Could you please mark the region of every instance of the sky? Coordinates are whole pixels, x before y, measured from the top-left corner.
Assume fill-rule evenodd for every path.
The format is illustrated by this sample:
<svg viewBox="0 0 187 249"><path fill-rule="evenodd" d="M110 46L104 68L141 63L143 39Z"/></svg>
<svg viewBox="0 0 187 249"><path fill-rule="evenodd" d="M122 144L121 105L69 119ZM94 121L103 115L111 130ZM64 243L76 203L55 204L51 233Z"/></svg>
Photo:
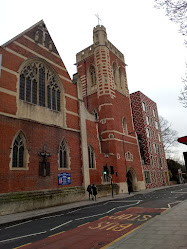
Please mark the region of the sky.
<svg viewBox="0 0 187 249"><path fill-rule="evenodd" d="M47 0L33 0L30 2L23 0L1 0L0 29L0 46L6 42L33 25L43 19L61 57L69 73L71 78L76 71L76 53L93 44L93 28L98 25L98 18L94 15L99 14L101 20L100 24L105 26L107 32L108 40L124 54L127 71L127 80L130 93L140 91L157 103L158 113L171 123L172 129L177 131L179 137L187 135L187 111L178 100L180 93L184 86L181 79L185 77L187 57L187 49L184 45L183 36L178 32L179 26L168 19L165 15L165 11L154 8L154 0L96 0L92 1L86 0L55 0L51 1ZM177 158L183 159L182 152L187 150L187 145L179 144L173 150Z"/></svg>

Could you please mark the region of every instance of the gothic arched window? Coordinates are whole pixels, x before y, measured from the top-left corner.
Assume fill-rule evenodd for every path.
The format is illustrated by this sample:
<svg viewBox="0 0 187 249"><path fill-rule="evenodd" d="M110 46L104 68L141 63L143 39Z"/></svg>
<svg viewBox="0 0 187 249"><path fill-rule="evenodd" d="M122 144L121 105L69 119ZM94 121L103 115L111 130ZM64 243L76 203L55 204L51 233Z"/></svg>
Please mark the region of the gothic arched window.
<svg viewBox="0 0 187 249"><path fill-rule="evenodd" d="M90 67L91 84L92 86L96 84L96 75L95 68L92 64Z"/></svg>
<svg viewBox="0 0 187 249"><path fill-rule="evenodd" d="M113 64L113 71L114 83L117 84L117 66L115 62Z"/></svg>
<svg viewBox="0 0 187 249"><path fill-rule="evenodd" d="M123 131L125 134L126 136L128 134L127 125L126 119L124 118L123 117L122 123Z"/></svg>
<svg viewBox="0 0 187 249"><path fill-rule="evenodd" d="M89 168L95 168L95 154L93 148L90 146L88 146L88 156L89 164Z"/></svg>
<svg viewBox="0 0 187 249"><path fill-rule="evenodd" d="M58 81L55 75L49 67L42 62L30 62L24 66L20 73L20 90L19 94L20 100L26 101L27 102L45 107L47 107L55 111L60 111L60 90L58 85Z"/></svg>
<svg viewBox="0 0 187 249"><path fill-rule="evenodd" d="M14 168L26 168L27 166L26 154L27 152L26 144L26 140L22 132L20 132L16 137L13 143L12 152L12 163L11 167Z"/></svg>
<svg viewBox="0 0 187 249"><path fill-rule="evenodd" d="M63 140L60 145L59 152L59 167L62 168L67 168L69 167L68 162L68 151L67 144L65 140Z"/></svg>
<svg viewBox="0 0 187 249"><path fill-rule="evenodd" d="M123 73L121 67L119 69L119 76L120 86L122 89L123 81Z"/></svg>

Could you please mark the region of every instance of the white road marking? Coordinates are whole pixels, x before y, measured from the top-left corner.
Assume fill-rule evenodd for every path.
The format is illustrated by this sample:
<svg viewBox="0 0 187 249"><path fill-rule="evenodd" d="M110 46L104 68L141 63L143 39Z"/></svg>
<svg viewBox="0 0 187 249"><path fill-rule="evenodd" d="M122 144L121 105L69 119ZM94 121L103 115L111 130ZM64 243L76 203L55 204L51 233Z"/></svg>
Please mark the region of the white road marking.
<svg viewBox="0 0 187 249"><path fill-rule="evenodd" d="M75 219L76 221L90 218L103 215L107 214L111 212L116 209L118 209L124 207L138 205L139 204L141 200L137 201L136 203L122 206L116 207L106 212L94 215L83 217Z"/></svg>
<svg viewBox="0 0 187 249"><path fill-rule="evenodd" d="M27 221L13 225L7 227L4 229L7 229L17 226L27 223L31 222L33 220L28 220L30 221Z"/></svg>
<svg viewBox="0 0 187 249"><path fill-rule="evenodd" d="M187 194L187 192L181 192L175 191L171 191L171 193L182 194ZM180 190L179 189L179 191L180 191Z"/></svg>
<svg viewBox="0 0 187 249"><path fill-rule="evenodd" d="M58 226L51 229L49 230L52 231L59 228L60 227L61 227L67 224L72 222L74 220L71 220Z"/></svg>
<svg viewBox="0 0 187 249"><path fill-rule="evenodd" d="M0 243L9 241L16 240L22 238L33 236L34 236L45 233L48 231L44 231L42 232L31 234L25 235L17 237L4 240L1 240Z"/></svg>
<svg viewBox="0 0 187 249"><path fill-rule="evenodd" d="M63 214L58 214L60 215L55 215L39 218L42 219L47 219L56 217L65 215Z"/></svg>
<svg viewBox="0 0 187 249"><path fill-rule="evenodd" d="M180 201L175 201L177 202L173 202L168 204L168 208L171 208L171 204L180 203L182 202Z"/></svg>

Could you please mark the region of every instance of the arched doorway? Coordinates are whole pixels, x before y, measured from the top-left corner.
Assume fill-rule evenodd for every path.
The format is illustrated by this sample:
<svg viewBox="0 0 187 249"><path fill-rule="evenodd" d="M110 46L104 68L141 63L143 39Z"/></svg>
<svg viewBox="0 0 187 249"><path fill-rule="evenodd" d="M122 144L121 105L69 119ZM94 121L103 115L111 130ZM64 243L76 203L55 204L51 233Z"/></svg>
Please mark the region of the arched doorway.
<svg viewBox="0 0 187 249"><path fill-rule="evenodd" d="M126 175L127 179L126 182L127 180L127 184L130 182L132 186L131 192L136 191L138 190L138 182L135 170L133 168L129 168Z"/></svg>

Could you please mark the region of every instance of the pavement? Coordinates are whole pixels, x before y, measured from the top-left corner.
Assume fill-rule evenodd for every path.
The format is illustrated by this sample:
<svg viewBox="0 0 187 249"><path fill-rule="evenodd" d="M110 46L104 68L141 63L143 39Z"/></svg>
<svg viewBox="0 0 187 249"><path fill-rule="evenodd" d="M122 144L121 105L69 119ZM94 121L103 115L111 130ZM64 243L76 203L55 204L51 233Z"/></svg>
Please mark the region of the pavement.
<svg viewBox="0 0 187 249"><path fill-rule="evenodd" d="M173 249L187 249L187 199L179 204L169 209L165 212L160 215L158 215L144 224L136 230L129 233L117 239L103 248L112 249ZM60 206L36 210L20 213L13 214L0 216L0 226L18 221L23 221L56 213L67 210L74 209L86 206L93 205L96 203L117 199L126 198L130 195L127 194L120 194L114 197L110 196L106 197L98 198L96 202L88 200L83 201L74 203L67 204ZM147 193L160 189L165 188L172 188L172 186L150 189L143 190L140 192L132 193L132 195Z"/></svg>

